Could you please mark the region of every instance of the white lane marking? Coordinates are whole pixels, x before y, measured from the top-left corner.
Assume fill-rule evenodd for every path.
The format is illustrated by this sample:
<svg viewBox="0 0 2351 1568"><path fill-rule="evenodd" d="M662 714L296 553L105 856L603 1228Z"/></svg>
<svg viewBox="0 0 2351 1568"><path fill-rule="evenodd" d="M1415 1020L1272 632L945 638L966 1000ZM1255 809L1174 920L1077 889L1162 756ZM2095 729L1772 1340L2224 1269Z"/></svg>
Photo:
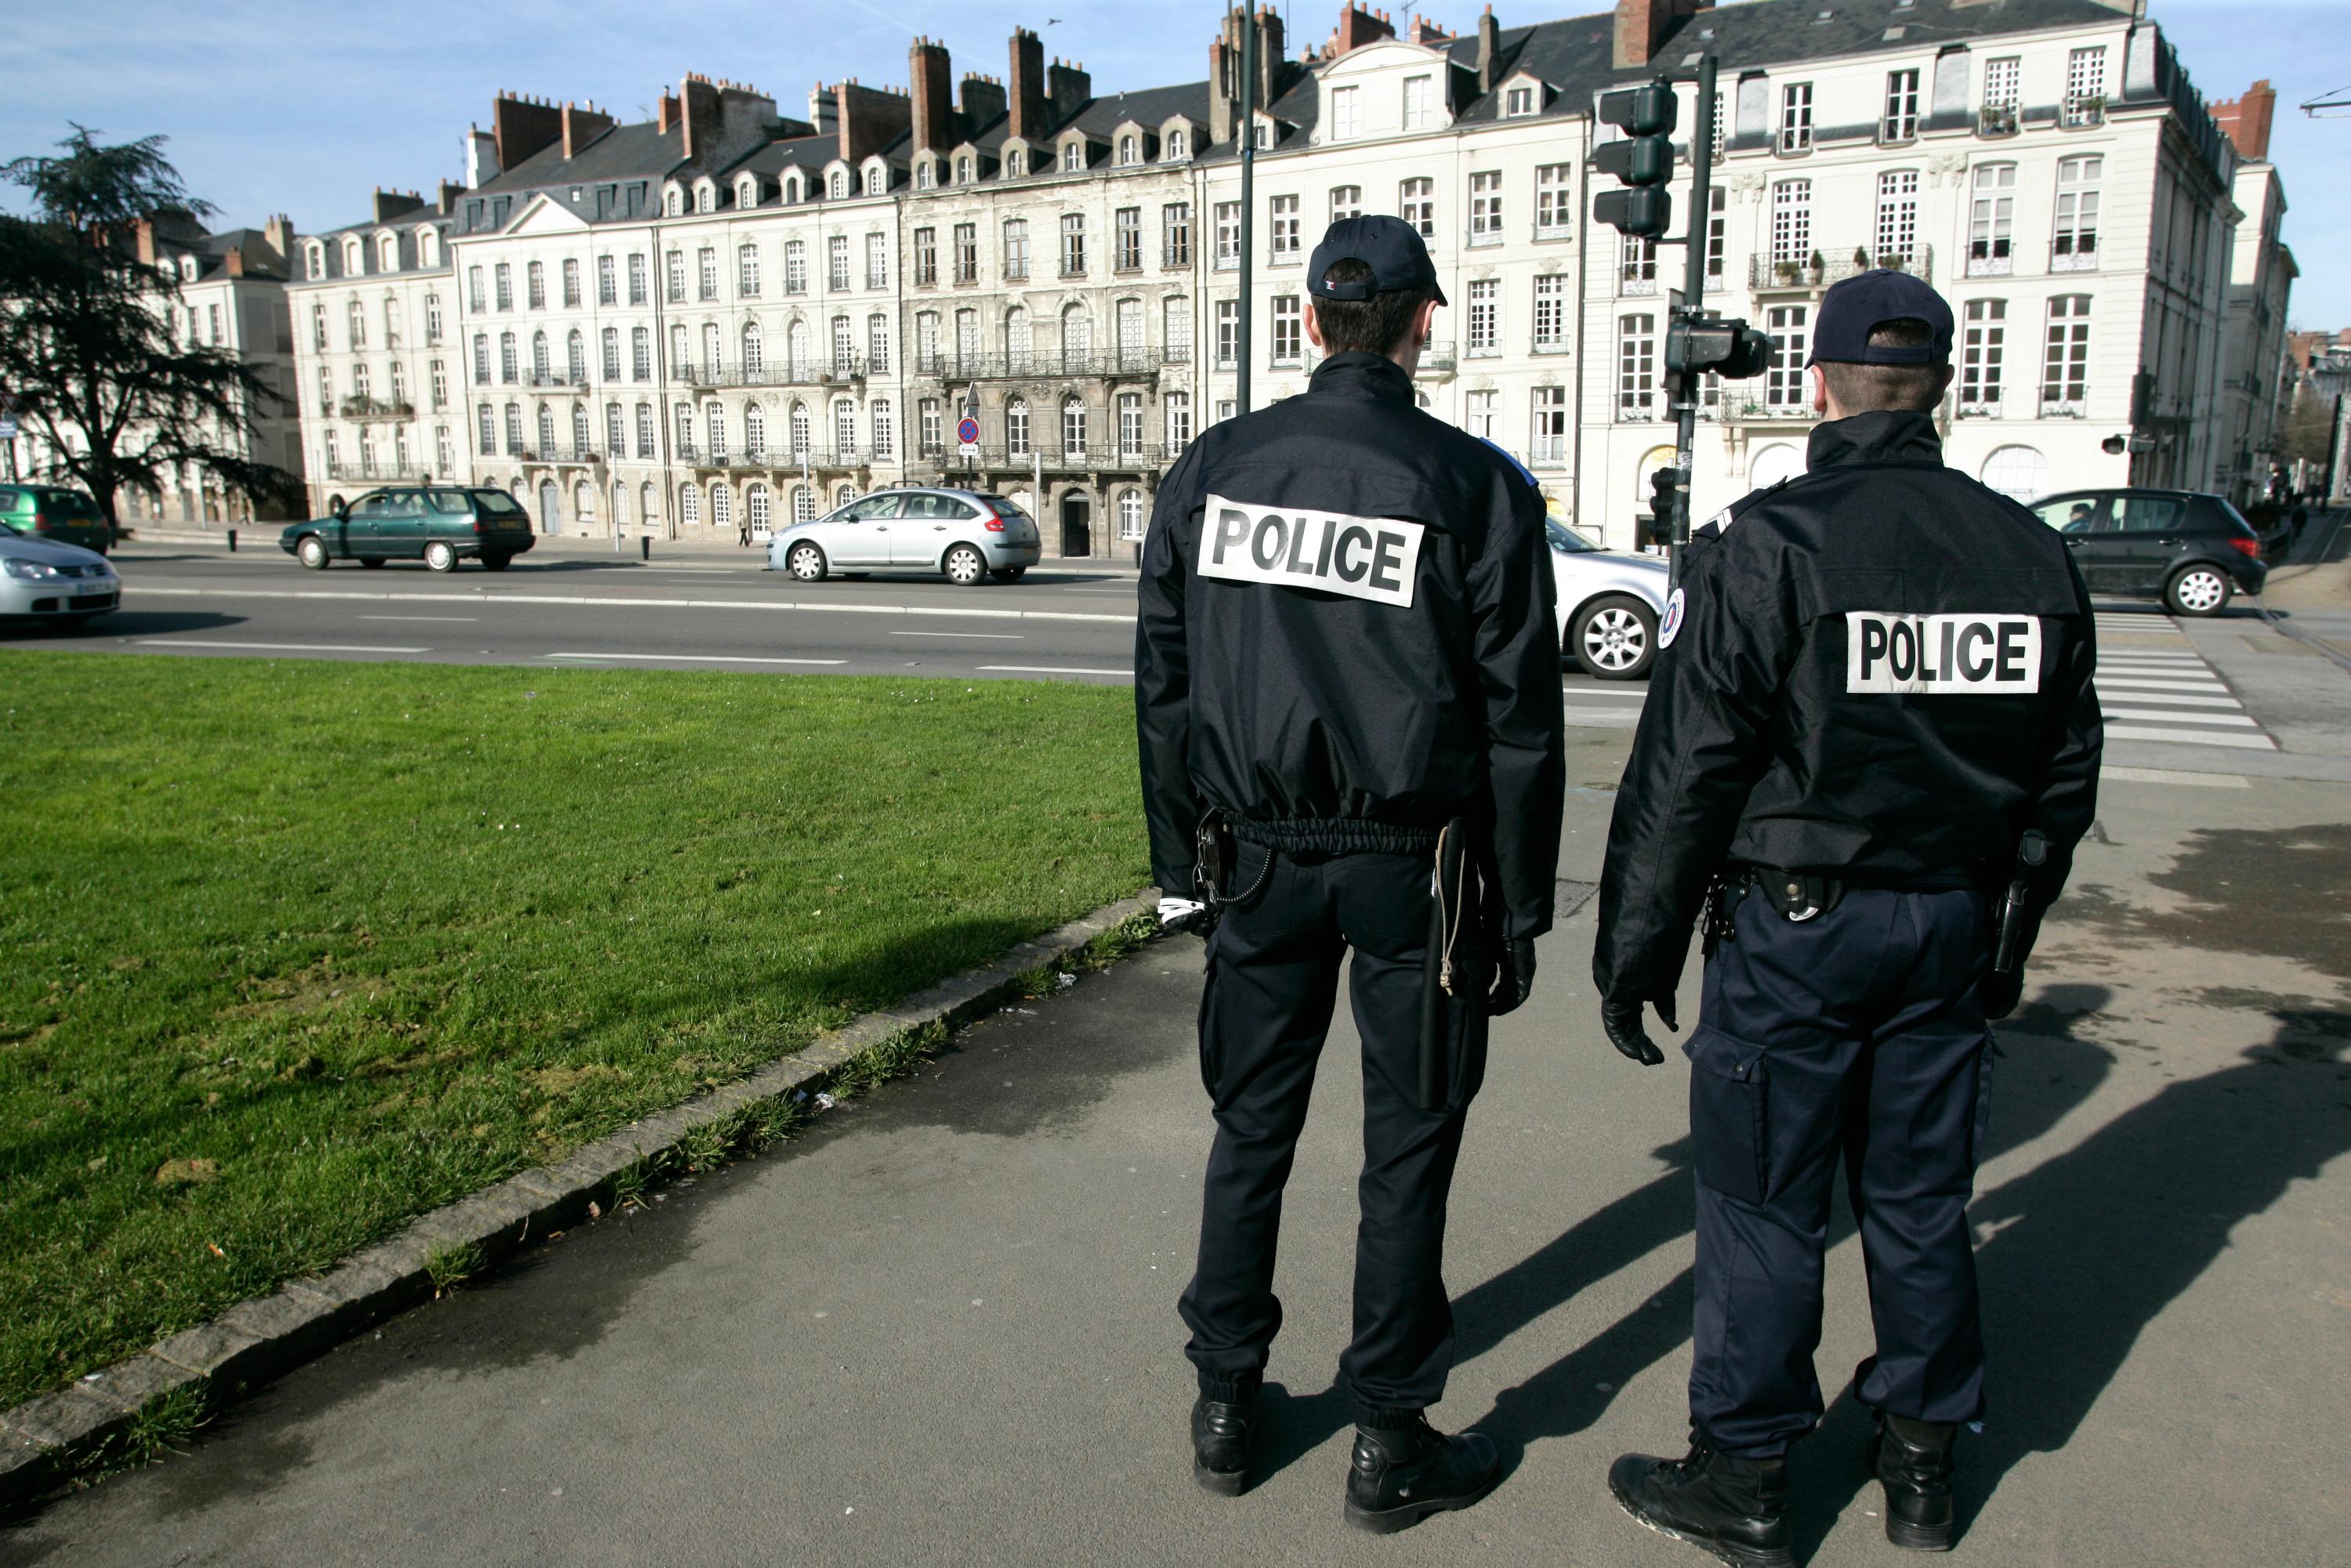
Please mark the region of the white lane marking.
<svg viewBox="0 0 2351 1568"><path fill-rule="evenodd" d="M465 616L387 615L371 615L362 614L357 618L365 621L392 622L417 622L473 623L478 621L479 617Z"/></svg>
<svg viewBox="0 0 2351 1568"><path fill-rule="evenodd" d="M2227 692L2226 686L2216 680L2197 680L2126 676L2111 677L2102 674L2094 681L2095 687L2130 690L2164 691L2222 695Z"/></svg>
<svg viewBox="0 0 2351 1568"><path fill-rule="evenodd" d="M2100 661L2103 664L2109 657L2118 661L2129 660L2168 663L2202 663L2200 655L2192 652L2154 649L2117 650L2111 654L2101 653Z"/></svg>
<svg viewBox="0 0 2351 1568"><path fill-rule="evenodd" d="M1067 612L794 601L733 601L672 598L634 598L517 594L482 591L440 593L401 593L325 591L245 590L142 587L138 591L149 596L214 597L242 599L332 600L425 603L444 602L585 606L612 608L705 609L828 612L1107 623L1132 626L1134 616Z"/></svg>
<svg viewBox="0 0 2351 1568"><path fill-rule="evenodd" d="M1025 634L967 632L911 632L898 631L889 634L903 637L916 637L1007 640L1025 640Z"/></svg>
<svg viewBox="0 0 2351 1568"><path fill-rule="evenodd" d="M1566 695L1585 697L1609 697L1644 701L1647 694L1646 688L1635 686L1619 688L1604 685L1563 684L1562 690Z"/></svg>
<svg viewBox="0 0 2351 1568"><path fill-rule="evenodd" d="M803 665L841 665L849 662L843 659L799 658L716 655L691 655L653 653L554 652L540 656L550 659L575 659L598 661L648 660L653 661Z"/></svg>
<svg viewBox="0 0 2351 1568"><path fill-rule="evenodd" d="M1563 709L1563 717L1569 724L1581 727L1614 727L1631 728L1637 725L1640 716L1638 710L1567 707Z"/></svg>
<svg viewBox="0 0 2351 1568"><path fill-rule="evenodd" d="M173 637L139 639L141 645L170 647L199 647L243 650L410 654L430 652L430 648L360 645L318 644L213 640Z"/></svg>
<svg viewBox="0 0 2351 1568"><path fill-rule="evenodd" d="M2254 720L2238 714L2220 714L2198 712L2181 713L2153 709L2124 708L2105 708L2102 716L2108 719L2150 720L2186 725L2201 725L2258 727Z"/></svg>
<svg viewBox="0 0 2351 1568"><path fill-rule="evenodd" d="M2214 695L2186 695L2157 691L2127 690L2116 693L2118 699L2137 703L2187 707L2214 707L2241 710L2242 705L2232 697Z"/></svg>
<svg viewBox="0 0 2351 1568"><path fill-rule="evenodd" d="M1007 665L976 666L978 671L996 673L1032 673L1131 677L1134 672L1130 669L1113 669Z"/></svg>
<svg viewBox="0 0 2351 1568"><path fill-rule="evenodd" d="M2180 770L2105 765L2100 769L2100 779L2124 781L2244 789L2250 789L2250 781L2245 776L2221 773L2201 773Z"/></svg>
<svg viewBox="0 0 2351 1568"><path fill-rule="evenodd" d="M2210 745L2254 749L2277 749L2274 741L2265 735L2245 735L2202 732L2128 725L2106 727L2104 733L2107 740L2137 740Z"/></svg>
<svg viewBox="0 0 2351 1568"><path fill-rule="evenodd" d="M1134 589L1119 588L1092 588L1071 587L1060 591L1068 593L1105 594L1134 597L1137 591Z"/></svg>

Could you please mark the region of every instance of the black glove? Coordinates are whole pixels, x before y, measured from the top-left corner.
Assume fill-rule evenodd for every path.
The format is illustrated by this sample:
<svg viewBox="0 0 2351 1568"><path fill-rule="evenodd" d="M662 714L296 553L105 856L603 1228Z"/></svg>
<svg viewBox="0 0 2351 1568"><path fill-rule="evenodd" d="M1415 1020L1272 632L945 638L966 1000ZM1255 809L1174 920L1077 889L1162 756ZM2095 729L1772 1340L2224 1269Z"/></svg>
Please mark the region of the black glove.
<svg viewBox="0 0 2351 1568"><path fill-rule="evenodd" d="M2020 1003L2023 980L2023 968L2021 963L2015 971L2005 973L1987 970L1979 987L1979 995L1987 1020L2000 1020L2011 1016Z"/></svg>
<svg viewBox="0 0 2351 1568"><path fill-rule="evenodd" d="M1662 1064L1664 1054L1646 1034L1642 1019L1642 1000L1615 1001L1604 999L1602 1009L1604 1030L1611 1044L1624 1056L1646 1067ZM1669 997L1651 1000L1667 1029L1678 1031L1674 1000Z"/></svg>
<svg viewBox="0 0 2351 1568"><path fill-rule="evenodd" d="M1485 1002L1488 1017L1499 1017L1515 1009L1525 1002L1531 994L1536 971L1535 947L1531 939L1508 939L1498 957L1495 973Z"/></svg>

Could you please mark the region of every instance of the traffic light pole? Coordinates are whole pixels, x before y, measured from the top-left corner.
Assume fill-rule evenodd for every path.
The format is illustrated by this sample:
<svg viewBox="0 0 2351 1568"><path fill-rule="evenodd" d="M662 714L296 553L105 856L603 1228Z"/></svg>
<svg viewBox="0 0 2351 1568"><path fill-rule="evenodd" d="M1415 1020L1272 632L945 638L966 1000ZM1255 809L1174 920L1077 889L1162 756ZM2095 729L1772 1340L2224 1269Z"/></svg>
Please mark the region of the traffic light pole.
<svg viewBox="0 0 2351 1568"><path fill-rule="evenodd" d="M1695 122L1690 136L1692 172L1691 204L1686 222L1685 286L1682 305L1673 312L1678 328L1691 325L1704 313L1704 291L1710 212L1710 188L1713 130L1716 120L1717 59L1710 52L1703 57L1698 68ZM1690 528L1690 496L1696 423L1704 372L1695 368L1675 373L1672 403L1677 421L1676 456L1677 477L1667 547L1669 591L1678 587Z"/></svg>
<svg viewBox="0 0 2351 1568"><path fill-rule="evenodd" d="M1255 10L1257 0L1244 0L1238 130L1240 176L1238 310L1237 327L1236 414L1250 413L1253 301L1253 168L1256 141L1254 123L1259 24Z"/></svg>

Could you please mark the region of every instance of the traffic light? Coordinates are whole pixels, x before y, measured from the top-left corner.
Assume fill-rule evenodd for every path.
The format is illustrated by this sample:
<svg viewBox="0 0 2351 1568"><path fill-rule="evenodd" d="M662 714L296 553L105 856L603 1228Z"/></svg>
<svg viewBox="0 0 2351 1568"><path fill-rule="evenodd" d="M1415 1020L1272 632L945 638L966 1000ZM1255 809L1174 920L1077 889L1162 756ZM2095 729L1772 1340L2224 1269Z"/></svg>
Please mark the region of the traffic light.
<svg viewBox="0 0 2351 1568"><path fill-rule="evenodd" d="M1744 320L1706 317L1671 327L1665 344L1667 371L1687 374L1707 371L1727 378L1742 379L1762 374L1771 365L1775 343L1768 333L1748 326Z"/></svg>
<svg viewBox="0 0 2351 1568"><path fill-rule="evenodd" d="M1646 543L1663 549L1672 541L1676 496L1681 483L1679 470L1669 466L1657 468L1651 475L1650 518L1646 529Z"/></svg>
<svg viewBox="0 0 2351 1568"><path fill-rule="evenodd" d="M1671 135L1677 120L1677 102L1670 84L1661 79L1639 87L1607 92L1599 99L1599 117L1603 122L1622 127L1627 133L1625 140L1602 144L1593 156L1596 170L1624 182L1626 188L1601 193L1594 200L1594 218L1634 236L1655 238L1664 235L1671 221L1673 201L1666 187L1672 176L1675 159Z"/></svg>

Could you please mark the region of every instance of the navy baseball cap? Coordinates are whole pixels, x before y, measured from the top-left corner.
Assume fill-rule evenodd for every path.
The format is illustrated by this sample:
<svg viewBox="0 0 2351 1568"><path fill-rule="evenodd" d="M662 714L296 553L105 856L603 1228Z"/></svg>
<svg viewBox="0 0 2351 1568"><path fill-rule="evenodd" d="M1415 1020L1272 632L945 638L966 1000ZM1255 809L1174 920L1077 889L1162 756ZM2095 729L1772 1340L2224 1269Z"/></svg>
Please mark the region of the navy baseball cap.
<svg viewBox="0 0 2351 1568"><path fill-rule="evenodd" d="M1309 287L1315 298L1343 300L1362 300L1378 293L1425 288L1432 292L1439 304L1449 305L1437 281L1437 272L1422 237L1413 226L1395 216L1372 215L1343 219L1332 224L1311 256ZM1325 281L1332 264L1352 257L1371 267L1374 277L1364 281L1333 284Z"/></svg>
<svg viewBox="0 0 2351 1568"><path fill-rule="evenodd" d="M1844 279L1829 287L1817 311L1808 364L1823 361L1886 364L1932 363L1949 360L1952 346L1954 324L1949 305L1929 286L1908 273L1876 268ZM1906 319L1922 320L1931 329L1931 342L1917 346L1874 345L1868 340L1873 330L1885 322Z"/></svg>

